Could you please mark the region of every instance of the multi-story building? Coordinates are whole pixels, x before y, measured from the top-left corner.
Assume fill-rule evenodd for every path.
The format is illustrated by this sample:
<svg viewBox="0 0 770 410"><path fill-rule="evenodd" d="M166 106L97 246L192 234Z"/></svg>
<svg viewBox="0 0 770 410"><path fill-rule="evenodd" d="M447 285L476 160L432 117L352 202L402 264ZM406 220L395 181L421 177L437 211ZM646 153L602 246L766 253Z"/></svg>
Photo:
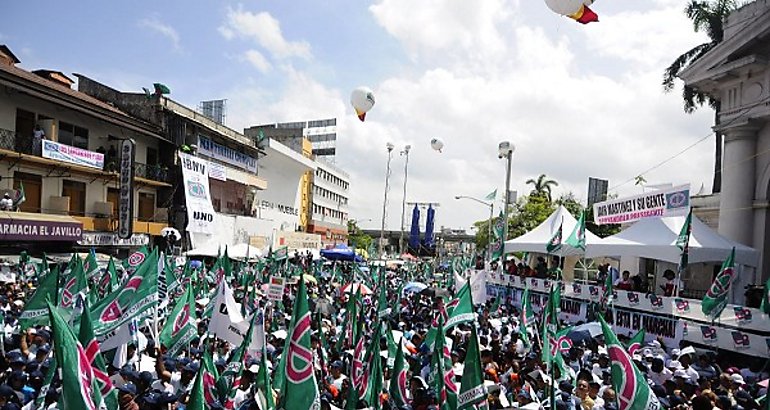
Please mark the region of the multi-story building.
<svg viewBox="0 0 770 410"><path fill-rule="evenodd" d="M349 216L348 206L350 178L346 172L333 163L336 152L336 119L319 120L261 125L251 127L245 130L245 134L254 138L263 137L270 140L276 140L309 158L313 159L316 166L313 172L308 172L306 179L307 183L302 187L303 203L308 205L302 209L305 232L321 235L323 245L331 245L347 242L347 223Z"/></svg>
<svg viewBox="0 0 770 410"><path fill-rule="evenodd" d="M34 251L65 251L94 247L98 250L113 253L120 248L151 243L166 225L172 190L170 169L173 165L174 144L158 125L132 116L126 111L73 89L73 81L63 73L52 70L29 71L19 67L20 62L7 46L1 45L0 50L0 159L3 169L0 191L18 199L14 212L0 212L0 247L7 248L19 247ZM122 140L129 138L135 141L133 237L120 240L116 234L119 190L117 148Z"/></svg>
<svg viewBox="0 0 770 410"><path fill-rule="evenodd" d="M211 224L211 229L205 232L188 232L182 244L184 248L200 247L209 244L230 245L249 242L255 237L261 238L286 225L280 221L261 217L259 202L260 193L285 189L280 183L270 190L266 179L263 175L264 165L260 163L267 152L257 147L254 140L218 122L159 93L151 94L121 92L79 74L78 86L81 91L117 107L158 127L163 134L178 147L191 147L190 152L207 163L208 180L210 200L216 215L216 223ZM183 233L190 222L191 207L186 188L174 191L173 211L169 221ZM183 186L180 167L174 167L176 186ZM169 156L174 165L179 163L177 153L172 152ZM301 173L297 172L295 184L298 184ZM288 207L297 207L293 202L289 202Z"/></svg>

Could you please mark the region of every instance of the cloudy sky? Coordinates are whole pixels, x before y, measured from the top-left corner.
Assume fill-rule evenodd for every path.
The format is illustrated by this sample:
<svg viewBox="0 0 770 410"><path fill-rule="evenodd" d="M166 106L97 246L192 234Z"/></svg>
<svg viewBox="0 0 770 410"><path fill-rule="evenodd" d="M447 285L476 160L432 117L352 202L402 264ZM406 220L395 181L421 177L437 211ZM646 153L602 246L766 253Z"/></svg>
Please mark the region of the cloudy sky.
<svg viewBox="0 0 770 410"><path fill-rule="evenodd" d="M455 201L454 195L484 196L496 188L503 189L506 164L497 158L497 143L508 139L516 145L512 175L512 190L529 191L524 181L543 173L560 182L556 193L572 192L585 202L588 176L609 179L612 192L624 195L642 192L631 180L642 172L649 183L690 183L695 191L710 190L714 141L709 137L713 115L707 108L690 115L682 112L680 90L664 95L660 85L663 69L678 55L705 40L683 15L684 0L598 1L592 6L602 21L585 26L552 13L541 0L314 0L290 2L280 0L191 2L186 0L113 2L91 0L78 2L28 0L6 3L0 16L0 40L15 52L26 69L46 68L82 73L124 91L138 91L156 81L170 86L173 99L195 108L200 100L228 99L227 125L238 130L254 124L338 117L338 163L351 173L351 218L362 220L363 227L380 227L387 141L399 148L411 143L407 200L438 202L437 225L462 229L487 216L488 209L469 201ZM386 225L397 230L400 224L404 159L395 153ZM361 84L373 88L377 103L363 124L357 120L349 103L350 91ZM430 149L431 138L442 138L446 146L441 154Z"/></svg>

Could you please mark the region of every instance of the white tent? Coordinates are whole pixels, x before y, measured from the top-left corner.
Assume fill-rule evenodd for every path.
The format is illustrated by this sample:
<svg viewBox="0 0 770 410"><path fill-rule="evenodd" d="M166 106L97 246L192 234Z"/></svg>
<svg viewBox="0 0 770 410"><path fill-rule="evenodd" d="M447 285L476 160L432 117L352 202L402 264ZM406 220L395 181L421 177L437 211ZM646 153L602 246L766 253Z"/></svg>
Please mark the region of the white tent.
<svg viewBox="0 0 770 410"><path fill-rule="evenodd" d="M676 217L650 218L640 220L618 234L605 238L598 243L589 245L586 253L587 257L607 256L616 257L628 256L641 257L660 260L678 264L682 251L676 246L676 242L685 220L686 216ZM758 255L756 250L721 236L693 215L689 245L689 263L714 262L720 262L727 258L732 248L736 249L735 263L744 265L757 267Z"/></svg>
<svg viewBox="0 0 770 410"><path fill-rule="evenodd" d="M211 242L203 246L190 250L185 253L186 256L197 256L216 257L220 252L220 244ZM224 252L224 247L221 247L221 251Z"/></svg>
<svg viewBox="0 0 770 410"><path fill-rule="evenodd" d="M509 240L505 242L505 252L519 252L523 251L541 253L546 253L546 246L555 234L562 223L562 249L554 254L563 256L584 254L583 250L569 246L565 243L577 224L577 220L570 213L565 207L560 205L544 222L531 231L514 239ZM602 242L600 238L586 230L586 241L587 247Z"/></svg>
<svg viewBox="0 0 770 410"><path fill-rule="evenodd" d="M261 258L263 254L262 250L244 243L241 243L227 248L228 256L235 259L247 259L247 255L250 260Z"/></svg>

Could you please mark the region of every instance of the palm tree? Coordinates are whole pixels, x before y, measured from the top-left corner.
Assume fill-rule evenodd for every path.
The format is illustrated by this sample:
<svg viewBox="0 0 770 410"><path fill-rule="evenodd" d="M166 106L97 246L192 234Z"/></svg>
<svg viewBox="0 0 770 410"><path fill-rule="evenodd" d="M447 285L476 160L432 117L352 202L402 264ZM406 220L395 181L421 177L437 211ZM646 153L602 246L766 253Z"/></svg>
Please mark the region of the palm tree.
<svg viewBox="0 0 770 410"><path fill-rule="evenodd" d="M533 185L533 189L529 195L536 196L540 196L546 198L550 203L552 200L552 187L558 186L558 182L554 180L548 179L545 174L541 174L537 179L530 179L526 181L526 184L529 184Z"/></svg>
<svg viewBox="0 0 770 410"><path fill-rule="evenodd" d="M680 73L711 50L724 39L724 21L729 14L737 8L737 0L691 0L685 9L686 16L693 22L694 30L698 32L705 30L710 40L691 49L678 57L674 61L664 72L662 84L665 92L673 91L675 80ZM685 84L682 95L685 113L692 113L699 106L707 103L715 110L715 126L719 126L720 101L713 98ZM721 192L722 144L722 135L718 130L715 134L715 156L714 175L712 192Z"/></svg>

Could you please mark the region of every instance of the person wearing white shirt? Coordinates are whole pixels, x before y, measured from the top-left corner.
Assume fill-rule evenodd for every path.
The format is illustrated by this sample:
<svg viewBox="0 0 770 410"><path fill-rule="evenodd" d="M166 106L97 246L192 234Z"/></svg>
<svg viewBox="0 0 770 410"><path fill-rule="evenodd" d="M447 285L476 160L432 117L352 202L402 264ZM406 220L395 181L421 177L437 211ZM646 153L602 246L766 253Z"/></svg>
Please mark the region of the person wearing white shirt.
<svg viewBox="0 0 770 410"><path fill-rule="evenodd" d="M656 385L663 386L666 381L673 378L673 372L663 366L663 359L660 357L654 357L651 363L650 371L648 372L648 376L651 381Z"/></svg>

